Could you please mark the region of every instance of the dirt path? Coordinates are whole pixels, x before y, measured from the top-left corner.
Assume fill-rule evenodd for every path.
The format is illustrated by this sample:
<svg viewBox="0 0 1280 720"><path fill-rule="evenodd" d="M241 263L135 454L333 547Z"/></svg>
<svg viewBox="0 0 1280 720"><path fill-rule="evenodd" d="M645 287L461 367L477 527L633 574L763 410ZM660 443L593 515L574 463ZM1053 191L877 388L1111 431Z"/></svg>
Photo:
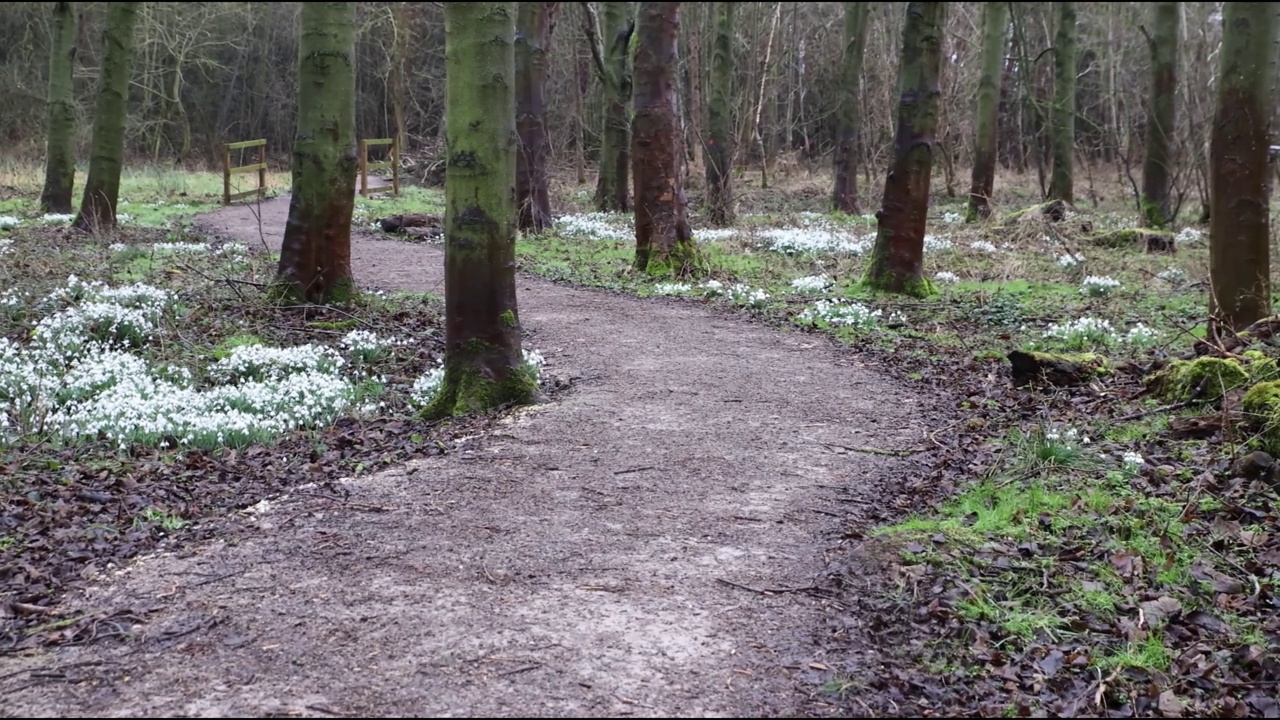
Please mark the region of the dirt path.
<svg viewBox="0 0 1280 720"><path fill-rule="evenodd" d="M354 505L294 494L245 522L246 530L222 541L140 561L76 602L99 608L160 608L139 625L134 643L104 642L0 661L0 678L23 668L63 667L61 678L31 682L26 674L0 680L4 714L23 715L551 715L740 716L820 713L807 699L823 676L809 664L824 661L814 635L823 625L824 602L802 592L763 595L728 583L757 588L804 588L822 571L822 552L849 500L875 505L890 490L878 478L893 471L894 458L841 451L837 446L911 447L921 440L920 400L872 370L830 351L821 337L774 330L688 302L643 300L520 279L521 317L554 374L579 378L574 389L553 403L522 412L452 453L347 483ZM441 250L361 236L353 247L356 276L367 284L442 293ZM257 244L259 222L247 208L228 208L204 217L207 228ZM288 200L265 202L262 215L268 241L280 237Z"/></svg>

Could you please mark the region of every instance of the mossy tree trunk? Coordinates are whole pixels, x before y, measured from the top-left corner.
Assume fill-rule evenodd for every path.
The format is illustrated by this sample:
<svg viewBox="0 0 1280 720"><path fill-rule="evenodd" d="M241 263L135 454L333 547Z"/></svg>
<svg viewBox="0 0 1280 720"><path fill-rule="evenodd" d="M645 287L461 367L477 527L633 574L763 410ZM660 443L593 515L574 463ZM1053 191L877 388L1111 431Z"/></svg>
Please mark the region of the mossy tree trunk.
<svg viewBox="0 0 1280 720"><path fill-rule="evenodd" d="M541 232L550 226L552 221L549 193L547 163L551 148L546 129L546 111L545 90L547 75L547 51L555 25L559 2L520 2L518 6L517 29L515 43L516 71L516 127L520 144L517 160L516 186L519 229Z"/></svg>
<svg viewBox="0 0 1280 720"><path fill-rule="evenodd" d="M1217 105L1211 135L1210 164L1210 282L1210 330L1220 325L1237 331L1270 313L1269 203L1267 183L1271 89L1271 47L1274 31L1274 8L1272 3L1229 3L1223 6L1223 43L1220 55Z"/></svg>
<svg viewBox="0 0 1280 720"><path fill-rule="evenodd" d="M355 292L351 271L350 239L357 169L355 133L355 2L323 2L303 4L299 48L299 80L297 126L292 155L292 194L277 273L277 282L287 296L317 303L343 303Z"/></svg>
<svg viewBox="0 0 1280 720"><path fill-rule="evenodd" d="M1052 165L1047 198L1073 204L1073 164L1076 106L1075 80L1077 71L1076 58L1077 27L1075 2L1054 2L1057 25L1054 44L1054 95L1051 119L1050 137Z"/></svg>
<svg viewBox="0 0 1280 720"><path fill-rule="evenodd" d="M857 183L860 113L861 79L870 4L863 2L845 2L844 7L844 43L841 71L841 92L837 107L836 147L833 157L834 183L832 201L835 210L850 214L860 214Z"/></svg>
<svg viewBox="0 0 1280 720"><path fill-rule="evenodd" d="M477 412L508 403L530 402L537 388L522 356L514 269L518 211L515 200L517 140L514 120L516 75L514 41L518 3L451 2L444 5L447 103L445 123L446 146L445 286L446 352L444 381L427 415L440 417Z"/></svg>
<svg viewBox="0 0 1280 720"><path fill-rule="evenodd" d="M713 7L713 30L712 55L707 108L708 112L705 173L707 192L708 220L713 226L726 227L734 223L735 215L732 188L732 173L735 156L734 110L735 104L733 89L734 61L734 2L714 2Z"/></svg>
<svg viewBox="0 0 1280 720"><path fill-rule="evenodd" d="M976 99L973 156L967 222L989 218L991 213L990 199L993 193L997 158L1001 73L1005 58L1008 30L1008 4L1004 2L989 2L984 4L983 56Z"/></svg>
<svg viewBox="0 0 1280 720"><path fill-rule="evenodd" d="M634 64L634 109L631 157L635 191L636 269L647 270L652 262L658 262L680 272L692 258L694 249L681 177L681 138L677 102L676 70L678 66L677 44L681 2L641 2L638 12Z"/></svg>
<svg viewBox="0 0 1280 720"><path fill-rule="evenodd" d="M75 43L77 19L73 3L56 1L53 12L53 32L49 76L48 105L49 115L47 132L45 181L40 200L42 211L49 213L71 213L72 206L75 164L75 120L73 70L76 51Z"/></svg>
<svg viewBox="0 0 1280 720"><path fill-rule="evenodd" d="M115 227L116 212L123 161L123 149L129 85L133 56L135 23L140 3L136 2L108 2L95 118L92 134L90 164L80 207L74 227L91 232Z"/></svg>
<svg viewBox="0 0 1280 720"><path fill-rule="evenodd" d="M938 111L941 45L946 2L909 2L907 8L899 70L899 102L893 161L885 183L881 209L877 212L878 230L864 284L872 288L899 293L921 295L929 293L929 285L923 276L923 250Z"/></svg>
<svg viewBox="0 0 1280 720"><path fill-rule="evenodd" d="M602 49L598 70L601 76L604 98L603 121L599 169L595 201L598 210L624 212L630 209L629 175L630 171L630 121L628 108L632 93L632 73L629 47L634 28L631 2L604 2L603 6Z"/></svg>
<svg viewBox="0 0 1280 720"><path fill-rule="evenodd" d="M1178 2L1154 2L1154 34L1149 40L1152 69L1145 143L1141 208L1145 226L1155 228L1167 227L1173 220L1171 200L1172 166L1170 135L1176 127L1175 100L1181 13Z"/></svg>

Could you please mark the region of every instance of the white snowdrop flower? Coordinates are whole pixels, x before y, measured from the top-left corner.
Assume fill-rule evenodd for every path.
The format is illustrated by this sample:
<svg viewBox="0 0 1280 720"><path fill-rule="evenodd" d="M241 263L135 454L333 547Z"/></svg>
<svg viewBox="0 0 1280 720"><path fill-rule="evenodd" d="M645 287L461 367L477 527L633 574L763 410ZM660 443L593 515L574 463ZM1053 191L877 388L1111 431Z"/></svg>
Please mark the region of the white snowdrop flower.
<svg viewBox="0 0 1280 720"><path fill-rule="evenodd" d="M999 249L993 244L987 241L976 241L969 243L969 247L972 249L984 252L993 253L999 252Z"/></svg>
<svg viewBox="0 0 1280 720"><path fill-rule="evenodd" d="M557 233L567 237L587 237L600 240L625 241L634 238L633 214L625 213L591 213L579 215L567 215L557 219L554 226Z"/></svg>
<svg viewBox="0 0 1280 720"><path fill-rule="evenodd" d="M1105 296L1122 287L1121 283L1117 280L1108 276L1088 276L1083 281L1079 289L1080 293L1094 297L1100 297Z"/></svg>
<svg viewBox="0 0 1280 720"><path fill-rule="evenodd" d="M545 364L545 357L537 350L522 349L522 354L524 361L534 370L536 378L540 380L541 374L541 370Z"/></svg>
<svg viewBox="0 0 1280 720"><path fill-rule="evenodd" d="M1203 240L1204 234L1200 229L1192 227L1185 227L1179 231L1175 237L1175 241L1176 245L1193 244Z"/></svg>
<svg viewBox="0 0 1280 720"><path fill-rule="evenodd" d="M693 236L700 241L711 241L722 240L738 236L739 232L736 228L706 228L692 231Z"/></svg>
<svg viewBox="0 0 1280 720"><path fill-rule="evenodd" d="M127 223L132 222L133 216L127 213L117 213L116 219L118 223Z"/></svg>
<svg viewBox="0 0 1280 720"><path fill-rule="evenodd" d="M210 246L204 243L194 242L165 242L163 243L156 243L151 246L153 252L160 253L183 254L204 254L210 252Z"/></svg>
<svg viewBox="0 0 1280 720"><path fill-rule="evenodd" d="M1062 267L1069 268L1079 265L1084 259L1082 256L1067 254L1062 254L1057 259L1057 264Z"/></svg>
<svg viewBox="0 0 1280 720"><path fill-rule="evenodd" d="M1145 346L1154 342L1159 336L1158 332L1142 323L1138 323L1134 327L1130 328L1122 339L1125 343L1137 346Z"/></svg>
<svg viewBox="0 0 1280 720"><path fill-rule="evenodd" d="M924 238L924 247L926 251L934 252L948 250L952 248L953 244L949 239L929 234L926 234Z"/></svg>
<svg viewBox="0 0 1280 720"><path fill-rule="evenodd" d="M108 247L109 250L116 253L123 252L129 249L130 246L128 244L116 242L117 243L111 243Z"/></svg>
<svg viewBox="0 0 1280 720"><path fill-rule="evenodd" d="M653 290L655 295L679 295L692 291L692 285L685 283L658 283L654 285Z"/></svg>
<svg viewBox="0 0 1280 720"><path fill-rule="evenodd" d="M820 299L797 315L797 320L821 326L841 326L867 330L877 327L880 323L883 312L878 309L872 309L856 301Z"/></svg>
<svg viewBox="0 0 1280 720"><path fill-rule="evenodd" d="M730 300L736 305L757 309L762 308L770 297L764 290L756 288L751 288L744 284L738 283L728 288L726 293Z"/></svg>
<svg viewBox="0 0 1280 720"><path fill-rule="evenodd" d="M704 296L709 298L717 296L723 293L725 286L720 281L714 280L708 280L701 287Z"/></svg>
<svg viewBox="0 0 1280 720"><path fill-rule="evenodd" d="M19 226L21 224L21 220L14 216L3 215L5 216L0 216L0 229L5 229Z"/></svg>
<svg viewBox="0 0 1280 720"><path fill-rule="evenodd" d="M935 279L941 282L952 283L956 283L960 281L960 277L954 273L947 271L942 271L935 274Z"/></svg>
<svg viewBox="0 0 1280 720"><path fill-rule="evenodd" d="M1127 451L1123 454L1122 461L1125 467L1132 469L1140 468L1145 462L1143 456L1139 453L1132 451Z"/></svg>
<svg viewBox="0 0 1280 720"><path fill-rule="evenodd" d="M825 291L832 286L833 280L825 274L814 276L807 276L796 278L791 281L790 286L795 290L802 293L820 293Z"/></svg>
<svg viewBox="0 0 1280 720"><path fill-rule="evenodd" d="M48 213L50 214L44 214L40 219L41 224L63 224L72 222L75 216L72 214Z"/></svg>
<svg viewBox="0 0 1280 720"><path fill-rule="evenodd" d="M1055 323L1050 325L1043 335L1047 338L1052 338L1074 346L1081 346L1093 344L1104 345L1116 340L1116 334L1110 322L1104 319L1085 316L1065 323Z"/></svg>
<svg viewBox="0 0 1280 720"><path fill-rule="evenodd" d="M964 218L962 214L952 211L948 211L943 214L941 219L944 224L955 224L963 222Z"/></svg>
<svg viewBox="0 0 1280 720"><path fill-rule="evenodd" d="M1176 285L1186 281L1187 277L1187 273L1180 268L1170 266L1156 275L1157 279Z"/></svg>
<svg viewBox="0 0 1280 720"><path fill-rule="evenodd" d="M216 381L231 383L247 380L261 381L304 373L333 373L345 365L343 358L333 349L312 344L285 348L279 348L256 344L238 346L232 349L229 355L213 363L209 369L209 376Z"/></svg>
<svg viewBox="0 0 1280 720"><path fill-rule="evenodd" d="M874 234L854 235L845 230L816 224L808 227L776 228L766 229L760 232L761 245L766 249L785 254L792 255L807 253L840 253L858 256L870 250L874 242Z"/></svg>
<svg viewBox="0 0 1280 720"><path fill-rule="evenodd" d="M13 240L6 238L0 238L0 256L11 254L13 251Z"/></svg>

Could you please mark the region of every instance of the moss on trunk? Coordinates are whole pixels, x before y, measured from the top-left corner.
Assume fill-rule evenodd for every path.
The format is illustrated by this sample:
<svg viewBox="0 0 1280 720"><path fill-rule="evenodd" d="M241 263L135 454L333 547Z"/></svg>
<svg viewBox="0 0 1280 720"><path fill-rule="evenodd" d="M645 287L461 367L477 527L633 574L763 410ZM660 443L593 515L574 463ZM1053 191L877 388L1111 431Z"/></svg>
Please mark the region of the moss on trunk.
<svg viewBox="0 0 1280 720"><path fill-rule="evenodd" d="M923 252L927 218L932 161L936 142L935 133L938 117L940 57L946 2L912 2L908 4L903 34L899 81L900 95L893 162L885 184L881 210L877 211L878 230L864 284L873 289L919 296L931 293L931 286L923 276Z"/></svg>
<svg viewBox="0 0 1280 720"><path fill-rule="evenodd" d="M299 85L297 130L294 142L292 166L292 194L276 278L281 293L294 299L320 303L344 303L354 292L350 260L350 237L357 169L355 134L355 3L308 3L302 7L299 52Z"/></svg>
<svg viewBox="0 0 1280 720"><path fill-rule="evenodd" d="M862 2L845 2L844 7L844 44L841 69L841 92L837 106L836 150L833 154L834 183L832 201L835 210L851 214L860 214L857 185L858 155L858 130L861 122L860 111L861 79L870 4Z"/></svg>
<svg viewBox="0 0 1280 720"><path fill-rule="evenodd" d="M545 119L546 112L545 91L547 72L547 51L555 25L559 2L522 2L518 4L517 32L515 44L516 60L516 126L520 144L517 160L516 187L520 229L539 233L550 226L552 221L549 193L547 164L550 148Z"/></svg>
<svg viewBox="0 0 1280 720"><path fill-rule="evenodd" d="M1073 190L1073 161L1075 141L1076 97L1075 81L1077 72L1076 53L1077 32L1075 2L1055 2L1054 6L1057 23L1054 45L1054 98L1051 119L1050 137L1052 161L1048 198L1062 200L1069 204L1074 203Z"/></svg>
<svg viewBox="0 0 1280 720"><path fill-rule="evenodd" d="M434 418L478 412L503 404L531 402L537 389L533 376L522 357L514 271L517 212L515 201L516 158L514 41L517 3L449 3L445 5L446 91L449 98L445 121L447 151L445 237L446 360L442 387L426 414Z"/></svg>
<svg viewBox="0 0 1280 720"><path fill-rule="evenodd" d="M639 6L636 33L634 108L631 157L635 192L636 268L645 271L652 260L679 273L696 262L696 249L687 217L687 204L682 185L681 162L682 147L676 96L677 42L680 20L680 2L643 2Z"/></svg>
<svg viewBox="0 0 1280 720"><path fill-rule="evenodd" d="M983 57L976 100L972 174L966 222L989 218L991 213L990 199L993 194L997 151L1001 69L1005 56L1008 21L1008 4L1001 2L984 3Z"/></svg>
<svg viewBox="0 0 1280 720"><path fill-rule="evenodd" d="M1223 39L1218 80L1218 101L1211 134L1210 163L1210 278L1213 291L1210 295L1211 326L1219 323L1236 331L1269 314L1270 306L1269 192L1268 185L1268 127L1271 108L1271 51L1274 33L1274 10L1269 3L1226 3L1223 12Z"/></svg>
<svg viewBox="0 0 1280 720"><path fill-rule="evenodd" d="M75 43L77 19L72 2L56 2L53 11L54 28L52 37L49 76L45 183L40 198L41 209L48 213L71 213L72 206L75 164L75 112L73 74L76 49Z"/></svg>
<svg viewBox="0 0 1280 720"><path fill-rule="evenodd" d="M80 208L74 226L91 233L116 226L116 211L123 160L123 148L129 83L133 58L135 20L140 2L108 2L104 39L105 50L102 58L92 139L90 164Z"/></svg>
<svg viewBox="0 0 1280 720"><path fill-rule="evenodd" d="M705 177L706 183L708 219L711 224L718 227L732 226L735 216L732 183L732 174L735 152L733 75L734 71L734 2L715 2L713 10L714 33L707 108L708 116Z"/></svg>

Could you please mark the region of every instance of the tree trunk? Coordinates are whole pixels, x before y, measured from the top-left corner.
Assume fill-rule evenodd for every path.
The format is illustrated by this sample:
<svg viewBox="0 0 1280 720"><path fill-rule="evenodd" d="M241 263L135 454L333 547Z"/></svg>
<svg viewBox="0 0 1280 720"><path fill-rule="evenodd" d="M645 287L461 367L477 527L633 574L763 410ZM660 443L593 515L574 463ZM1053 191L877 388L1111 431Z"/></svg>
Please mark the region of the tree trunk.
<svg viewBox="0 0 1280 720"><path fill-rule="evenodd" d="M408 66L410 62L409 43L411 37L410 18L411 3L407 2L397 2L394 14L392 62L390 83L392 112L394 125L393 131L399 151L402 156L407 152L407 130L406 107L411 98L411 90L408 78Z"/></svg>
<svg viewBox="0 0 1280 720"><path fill-rule="evenodd" d="M734 121L733 116L735 101L733 92L734 58L733 51L735 2L717 2L712 5L714 30L708 99L708 119L705 158L706 187L709 222L715 227L728 227L734 223L735 215L732 187L732 173L735 151Z"/></svg>
<svg viewBox="0 0 1280 720"><path fill-rule="evenodd" d="M1150 40L1152 72L1146 134L1142 197L1140 204L1146 226L1154 228L1165 227L1173 222L1171 201L1172 165L1170 136L1175 128L1176 73L1181 14L1178 2L1155 2L1154 36Z"/></svg>
<svg viewBox="0 0 1280 720"><path fill-rule="evenodd" d="M1218 80L1218 100L1211 138L1210 300L1211 336L1218 325L1237 331L1270 313L1269 206L1267 183L1271 91L1270 55L1274 29L1274 13L1271 3L1225 3L1223 13L1223 39Z"/></svg>
<svg viewBox="0 0 1280 720"><path fill-rule="evenodd" d="M590 71L587 59L583 57L579 49L575 49L574 54L575 71L574 88L574 115L575 131L574 135L576 181L578 186L586 184L586 151L588 130L585 116L584 99L589 91Z"/></svg>
<svg viewBox="0 0 1280 720"><path fill-rule="evenodd" d="M631 16L631 2L605 2L603 10L602 42L604 71L604 109L599 172L595 201L598 210L624 212L630 210L630 195L628 186L630 129L628 106L632 92L632 83L629 46L634 26Z"/></svg>
<svg viewBox="0 0 1280 720"><path fill-rule="evenodd" d="M293 145L292 170L292 194L276 279L287 296L317 303L346 302L354 291L350 260L350 237L357 170L355 124L355 3L349 2L305 3L302 8L299 59L297 129Z"/></svg>
<svg viewBox="0 0 1280 720"><path fill-rule="evenodd" d="M972 174L967 221L972 222L979 219L986 219L991 215L990 199L994 191L994 179L997 160L1001 71L1004 63L1008 25L1008 4L1003 2L989 2L984 4L984 27L982 64L976 100Z"/></svg>
<svg viewBox="0 0 1280 720"><path fill-rule="evenodd" d="M635 190L636 268L643 271L656 262L680 274L693 259L694 245L687 217L687 208L680 175L681 143L676 95L677 45L681 2L641 2L638 13L635 61L634 114L632 129L632 165Z"/></svg>
<svg viewBox="0 0 1280 720"><path fill-rule="evenodd" d="M1073 167L1075 111L1076 43L1077 34L1075 2L1054 2L1058 22L1054 46L1054 102L1051 118L1052 169L1047 199L1056 199L1073 204Z"/></svg>
<svg viewBox="0 0 1280 720"><path fill-rule="evenodd" d="M841 73L841 96L838 101L836 138L837 144L834 154L834 173L833 206L835 210L850 214L860 214L857 185L858 145L858 131L861 120L859 103L861 95L861 77L866 43L867 21L870 5L863 2L845 2L844 7L844 46Z"/></svg>
<svg viewBox="0 0 1280 720"><path fill-rule="evenodd" d="M75 165L75 119L73 74L77 17L71 2L56 2L54 6L54 28L51 51L48 104L47 154L45 183L40 199L40 205L43 212L70 214L72 205Z"/></svg>
<svg viewBox="0 0 1280 720"><path fill-rule="evenodd" d="M941 35L945 20L946 2L909 2L907 8L899 70L900 101L898 111L893 163L885 184L881 209L877 212L878 230L865 282L872 289L916 295L928 294L930 286L923 276L923 250L928 208L931 172L938 114Z"/></svg>
<svg viewBox="0 0 1280 720"><path fill-rule="evenodd" d="M445 126L447 148L445 242L446 357L442 387L426 414L439 417L477 412L504 404L530 402L536 390L536 382L523 362L514 270L517 211L515 200L516 165L515 98L516 74L514 44L517 3L450 2L444 5L447 104Z"/></svg>
<svg viewBox="0 0 1280 720"><path fill-rule="evenodd" d="M112 228L116 225L116 211L123 160L123 151L127 103L134 45L134 27L140 2L113 2L108 4L104 38L104 52L101 64L95 121L93 126L91 158L83 196L75 227L91 232Z"/></svg>
<svg viewBox="0 0 1280 720"><path fill-rule="evenodd" d="M522 2L518 4L517 30L515 44L516 72L516 128L520 143L517 155L516 186L519 228L537 233L547 229L552 223L549 194L547 165L550 148L545 119L546 111L545 94L548 46L556 23L558 2Z"/></svg>

